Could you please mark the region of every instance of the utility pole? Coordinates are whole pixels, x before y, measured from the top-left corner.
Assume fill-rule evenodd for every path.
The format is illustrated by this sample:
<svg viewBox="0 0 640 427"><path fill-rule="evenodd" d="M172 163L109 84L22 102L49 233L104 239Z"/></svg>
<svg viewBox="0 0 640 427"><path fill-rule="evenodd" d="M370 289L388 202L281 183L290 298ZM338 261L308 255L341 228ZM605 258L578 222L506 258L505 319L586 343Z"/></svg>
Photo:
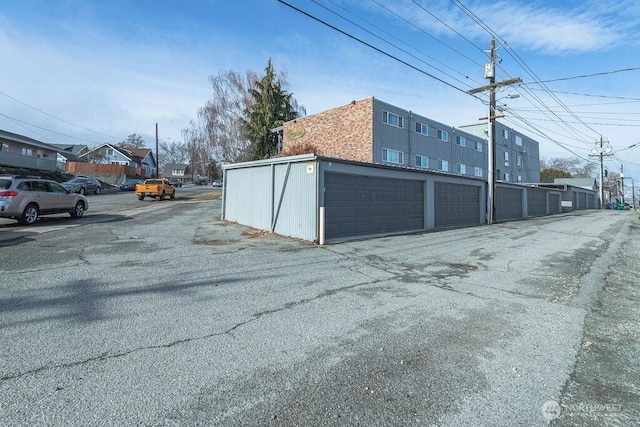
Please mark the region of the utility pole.
<svg viewBox="0 0 640 427"><path fill-rule="evenodd" d="M635 182L633 177L632 179L632 206L633 210L636 210L636 205L635 188Z"/></svg>
<svg viewBox="0 0 640 427"><path fill-rule="evenodd" d="M609 156L612 154L612 150L610 147L604 148L604 140L601 135L599 142L596 142L596 147L592 151L590 157L599 157L600 167L600 187L599 189L601 210L605 208L604 197L604 173L603 156Z"/></svg>
<svg viewBox="0 0 640 427"><path fill-rule="evenodd" d="M520 78L514 78L495 83L495 63L496 59L495 50L495 40L492 38L490 46L490 59L489 63L485 65L485 78L490 80L488 85L466 91L471 95L488 90L490 98L489 103L489 110L487 118L488 124L487 134L488 138L487 198L487 224L495 223L496 213L495 195L496 181L495 173L496 169L495 119L504 116L495 114L496 110L496 101L495 92L497 88L523 82ZM484 120L484 117L479 120Z"/></svg>
<svg viewBox="0 0 640 427"><path fill-rule="evenodd" d="M158 123L155 124L156 144L156 167L155 178L158 179L159 177L159 172L158 170L159 166L158 147Z"/></svg>
<svg viewBox="0 0 640 427"><path fill-rule="evenodd" d="M621 202L624 206L624 193L625 189L624 184L624 171L622 163L621 166L621 171L620 175L621 181Z"/></svg>

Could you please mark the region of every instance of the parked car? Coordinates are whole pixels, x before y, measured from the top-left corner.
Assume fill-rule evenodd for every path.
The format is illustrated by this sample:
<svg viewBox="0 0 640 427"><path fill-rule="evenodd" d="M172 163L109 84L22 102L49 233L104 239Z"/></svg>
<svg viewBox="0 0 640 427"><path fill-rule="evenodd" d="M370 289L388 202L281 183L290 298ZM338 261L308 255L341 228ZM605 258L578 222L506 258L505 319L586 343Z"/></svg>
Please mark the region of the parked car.
<svg viewBox="0 0 640 427"><path fill-rule="evenodd" d="M178 180L180 179L173 178L168 181L175 187L182 187L182 181Z"/></svg>
<svg viewBox="0 0 640 427"><path fill-rule="evenodd" d="M102 187L100 181L94 178L88 177L76 177L66 182L61 183L62 186L72 192L77 193L84 195L88 192L92 192L97 195L101 192Z"/></svg>
<svg viewBox="0 0 640 427"><path fill-rule="evenodd" d="M36 177L20 176L0 176L0 217L5 218L16 219L20 224L27 225L34 224L41 215L68 213L75 218L82 217L88 208L88 202L84 195L72 193L57 182Z"/></svg>
<svg viewBox="0 0 640 427"><path fill-rule="evenodd" d="M136 179L127 179L120 185L120 189L123 190L127 191L131 191L135 190L136 183L137 184L142 182L142 180Z"/></svg>
<svg viewBox="0 0 640 427"><path fill-rule="evenodd" d="M213 187L222 187L222 181L218 180L214 180L212 184Z"/></svg>

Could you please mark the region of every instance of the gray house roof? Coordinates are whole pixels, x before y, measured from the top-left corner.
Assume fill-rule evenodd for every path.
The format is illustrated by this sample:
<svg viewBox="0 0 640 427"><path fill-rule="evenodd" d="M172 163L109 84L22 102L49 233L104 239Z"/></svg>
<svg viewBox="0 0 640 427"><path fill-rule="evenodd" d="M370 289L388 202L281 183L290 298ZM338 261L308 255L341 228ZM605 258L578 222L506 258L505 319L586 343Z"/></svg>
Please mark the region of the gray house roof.
<svg viewBox="0 0 640 427"><path fill-rule="evenodd" d="M599 188L596 179L588 177L589 178L554 178L554 184L565 184L577 187L579 187L591 190L596 190Z"/></svg>
<svg viewBox="0 0 640 427"><path fill-rule="evenodd" d="M0 138L5 140L12 141L39 148L57 152L60 152L61 150L52 144L48 144L25 136L17 134L2 130L0 130Z"/></svg>

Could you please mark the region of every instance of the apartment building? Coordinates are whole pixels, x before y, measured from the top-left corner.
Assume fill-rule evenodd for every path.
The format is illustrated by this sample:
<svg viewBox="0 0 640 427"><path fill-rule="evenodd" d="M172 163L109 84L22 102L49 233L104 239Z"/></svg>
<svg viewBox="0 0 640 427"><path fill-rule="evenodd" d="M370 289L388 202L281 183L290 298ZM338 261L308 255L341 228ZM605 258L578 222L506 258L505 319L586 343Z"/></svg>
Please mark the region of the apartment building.
<svg viewBox="0 0 640 427"><path fill-rule="evenodd" d="M310 144L316 147L324 156L411 168L438 171L486 180L488 159L486 135L484 131L486 124L472 125L456 128L384 102L373 97L369 97L324 112L287 122L283 127L283 149L295 144ZM500 138L496 138L497 149L496 153L497 179L509 182L537 182L539 178L539 166L538 143L501 124L496 124Z"/></svg>

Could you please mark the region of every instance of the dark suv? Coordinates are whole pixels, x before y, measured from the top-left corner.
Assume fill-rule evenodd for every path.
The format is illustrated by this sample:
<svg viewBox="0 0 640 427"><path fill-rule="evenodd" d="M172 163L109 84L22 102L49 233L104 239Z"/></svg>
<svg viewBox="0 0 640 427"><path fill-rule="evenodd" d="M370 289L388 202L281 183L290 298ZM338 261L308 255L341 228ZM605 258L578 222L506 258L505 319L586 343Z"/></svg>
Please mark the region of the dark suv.
<svg viewBox="0 0 640 427"><path fill-rule="evenodd" d="M71 192L55 181L27 176L0 176L0 217L15 219L23 225L30 225L35 223L40 215L68 213L75 218L81 217L88 208L88 203L85 196Z"/></svg>

